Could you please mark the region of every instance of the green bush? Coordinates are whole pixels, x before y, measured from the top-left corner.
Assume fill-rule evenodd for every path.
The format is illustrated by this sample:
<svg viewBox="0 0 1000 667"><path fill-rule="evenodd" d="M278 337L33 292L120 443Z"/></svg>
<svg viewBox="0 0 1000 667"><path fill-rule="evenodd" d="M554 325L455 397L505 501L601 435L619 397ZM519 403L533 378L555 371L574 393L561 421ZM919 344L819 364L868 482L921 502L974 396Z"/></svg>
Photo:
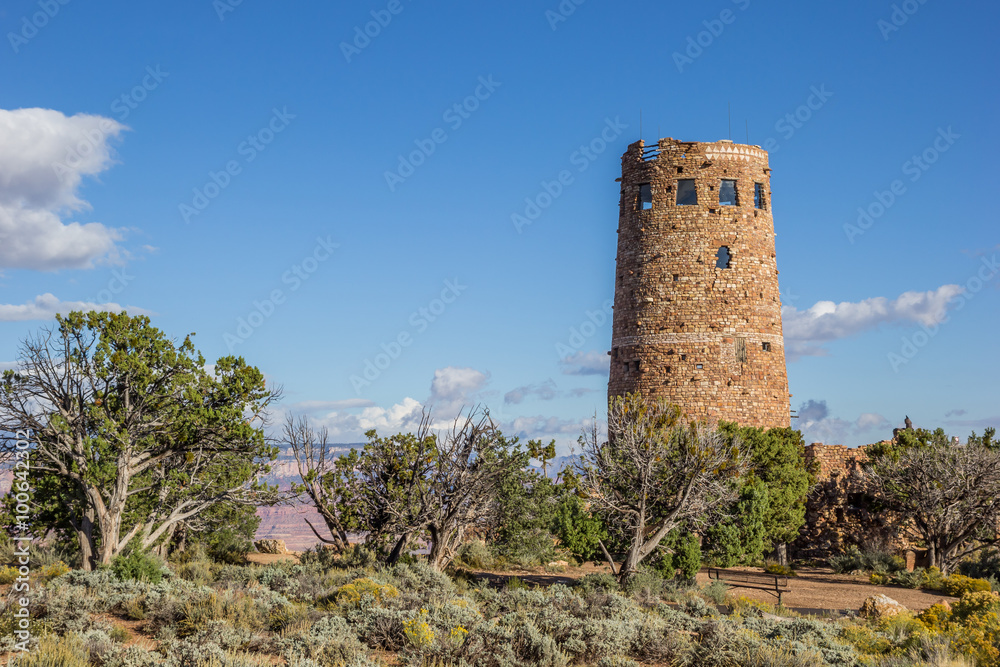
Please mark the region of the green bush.
<svg viewBox="0 0 1000 667"><path fill-rule="evenodd" d="M691 533L676 530L667 535L662 542L657 552L650 558L649 565L663 577L667 579L676 579L693 580L701 566L701 550L696 536Z"/></svg>
<svg viewBox="0 0 1000 667"><path fill-rule="evenodd" d="M729 588L724 582L715 580L704 586L701 591L701 595L715 604L719 605L724 603L728 594Z"/></svg>
<svg viewBox="0 0 1000 667"><path fill-rule="evenodd" d="M841 554L830 558L830 566L836 573L859 573L874 572L882 574L889 574L899 572L905 569L905 562L901 557L893 555L883 549L874 548L863 550L852 544Z"/></svg>
<svg viewBox="0 0 1000 667"><path fill-rule="evenodd" d="M457 549L456 562L471 569L484 570L493 568L495 564L493 555L482 540L474 540L463 544Z"/></svg>
<svg viewBox="0 0 1000 667"><path fill-rule="evenodd" d="M571 493L563 496L559 503L551 525L552 534L559 540L560 546L568 551L579 561L596 560L602 557L599 542L607 539L607 534L600 520L590 515L584 508L583 503L577 495Z"/></svg>
<svg viewBox="0 0 1000 667"><path fill-rule="evenodd" d="M577 587L581 595L585 596L595 592L613 592L619 590L619 584L617 578L608 573L594 573L586 575L577 581Z"/></svg>
<svg viewBox="0 0 1000 667"><path fill-rule="evenodd" d="M132 580L155 584L160 582L163 577L164 563L155 555L137 548L132 548L125 554L120 554L112 559L111 566L112 571L121 581Z"/></svg>
<svg viewBox="0 0 1000 667"><path fill-rule="evenodd" d="M245 535L231 529L225 529L214 532L207 545L208 556L215 562L233 564L245 564L247 554L253 550L253 544Z"/></svg>
<svg viewBox="0 0 1000 667"><path fill-rule="evenodd" d="M976 558L964 561L960 563L958 569L960 574L974 578L1000 580L1000 548L992 548L980 550Z"/></svg>

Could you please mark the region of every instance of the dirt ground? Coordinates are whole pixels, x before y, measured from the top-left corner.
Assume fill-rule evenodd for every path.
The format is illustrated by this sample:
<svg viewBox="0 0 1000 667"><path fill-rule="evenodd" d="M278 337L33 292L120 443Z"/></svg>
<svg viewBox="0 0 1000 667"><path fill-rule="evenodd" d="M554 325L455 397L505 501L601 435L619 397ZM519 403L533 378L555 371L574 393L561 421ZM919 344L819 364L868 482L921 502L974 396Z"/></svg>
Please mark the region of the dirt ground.
<svg viewBox="0 0 1000 667"><path fill-rule="evenodd" d="M922 611L933 604L946 600L953 603L955 598L932 592L892 586L876 586L869 584L867 576L835 574L830 568L801 567L796 570L798 576L789 578L790 591L783 594L783 606L805 613L819 613L823 611L857 611L868 596L883 594L895 600L912 611ZM557 583L570 584L587 574L599 572L611 573L610 568L606 565L587 564L582 567L570 568L564 573L545 572L542 568L526 571L474 572L476 576L498 583L510 577L517 577L527 582L542 585L549 585ZM731 587L729 595L773 604L777 602L775 595L762 590ZM701 586L710 582L706 569L702 570L697 576L697 581ZM733 568L759 572L756 568Z"/></svg>
<svg viewBox="0 0 1000 667"><path fill-rule="evenodd" d="M818 613L822 611L837 611L858 610L867 597L883 593L912 611L919 611L944 600L951 602L956 599L938 593L892 586L874 586L869 583L867 576L836 574L828 568L800 567L795 570L798 576L789 578L790 591L783 594L782 602L786 607L806 613ZM564 572L549 572L540 567L526 570L478 571L471 573L498 586L511 577L517 577L529 583L545 586L560 583L570 585L587 574L612 572L607 564L586 563L582 566L569 568ZM773 604L777 601L775 595L763 590L740 588L730 588L730 595ZM246 557L250 563L264 564L283 561L299 562L296 553L278 555L252 553ZM697 576L697 581L701 586L710 582L707 571L703 569ZM734 568L760 572L753 568Z"/></svg>

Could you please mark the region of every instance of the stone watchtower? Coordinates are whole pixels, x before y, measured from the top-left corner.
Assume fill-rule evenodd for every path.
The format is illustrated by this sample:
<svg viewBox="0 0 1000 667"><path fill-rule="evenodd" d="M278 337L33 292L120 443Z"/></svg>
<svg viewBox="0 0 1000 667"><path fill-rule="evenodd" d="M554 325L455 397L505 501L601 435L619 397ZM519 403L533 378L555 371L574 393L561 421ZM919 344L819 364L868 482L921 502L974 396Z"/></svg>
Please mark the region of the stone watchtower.
<svg viewBox="0 0 1000 667"><path fill-rule="evenodd" d="M714 421L723 419L750 426L786 427L791 424L770 196L768 154L759 147L720 141L712 143L678 141L668 137L647 148L642 141L631 144L623 155L609 396L633 392L664 397L683 408L689 417Z"/></svg>

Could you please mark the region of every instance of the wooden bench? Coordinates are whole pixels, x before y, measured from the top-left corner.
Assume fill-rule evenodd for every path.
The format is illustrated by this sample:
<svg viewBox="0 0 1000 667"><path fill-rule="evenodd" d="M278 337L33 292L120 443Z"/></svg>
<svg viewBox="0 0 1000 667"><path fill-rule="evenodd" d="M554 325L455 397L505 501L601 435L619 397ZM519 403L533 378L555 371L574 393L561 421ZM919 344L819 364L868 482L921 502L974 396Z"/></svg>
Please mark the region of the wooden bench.
<svg viewBox="0 0 1000 667"><path fill-rule="evenodd" d="M775 594L778 599L778 604L782 605L782 593L790 591L788 576L736 570L730 570L715 568L708 568L709 579L720 581L732 587L747 588L762 590Z"/></svg>

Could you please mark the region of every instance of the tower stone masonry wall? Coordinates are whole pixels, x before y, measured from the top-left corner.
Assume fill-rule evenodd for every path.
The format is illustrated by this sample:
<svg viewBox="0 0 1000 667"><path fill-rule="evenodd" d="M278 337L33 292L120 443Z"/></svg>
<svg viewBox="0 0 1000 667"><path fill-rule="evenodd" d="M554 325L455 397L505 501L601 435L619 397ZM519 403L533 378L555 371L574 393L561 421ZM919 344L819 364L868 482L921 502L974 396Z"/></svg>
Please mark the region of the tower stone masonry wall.
<svg viewBox="0 0 1000 667"><path fill-rule="evenodd" d="M682 142L667 137L648 147L641 141L631 144L623 156L609 397L636 391L651 397L663 397L680 406L691 417L712 422L723 419L750 426L785 427L790 425L789 399L783 340L767 152L759 147L727 142ZM678 181L693 178L697 194L696 205L677 204ZM737 205L719 204L723 180L736 180ZM730 254L729 268L717 268L717 256L724 246ZM759 189L762 200L755 206L755 191Z"/></svg>

